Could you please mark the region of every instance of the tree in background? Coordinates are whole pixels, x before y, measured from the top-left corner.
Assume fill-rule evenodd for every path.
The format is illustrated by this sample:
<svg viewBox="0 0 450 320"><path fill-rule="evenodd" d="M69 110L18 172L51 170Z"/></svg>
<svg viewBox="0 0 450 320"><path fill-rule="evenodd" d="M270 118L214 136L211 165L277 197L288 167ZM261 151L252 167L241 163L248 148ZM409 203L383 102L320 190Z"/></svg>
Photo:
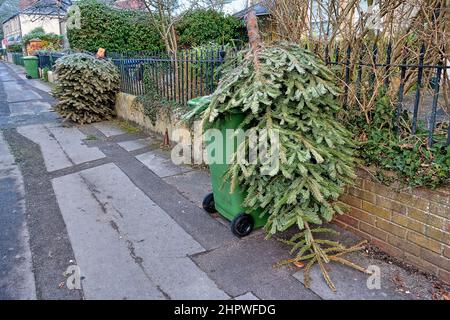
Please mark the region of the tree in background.
<svg viewBox="0 0 450 320"><path fill-rule="evenodd" d="M147 11L150 23L158 33L163 41L167 52L172 56L177 54L178 48L177 33L176 35L175 25L192 6L192 2L187 1L185 6L180 5L180 1L176 0L142 0Z"/></svg>
<svg viewBox="0 0 450 320"><path fill-rule="evenodd" d="M179 36L178 41L180 46L186 47L197 46L212 42L219 44L226 44L235 40L238 42L243 42L247 40L247 37L244 24L238 19L232 16L227 16L222 12L211 9L197 9L189 12L183 16L176 26L176 30Z"/></svg>
<svg viewBox="0 0 450 320"><path fill-rule="evenodd" d="M63 36L52 33L46 33L42 27L37 27L22 37L22 45L26 48L30 41L34 39L38 39L42 41L42 50L60 50L62 47Z"/></svg>

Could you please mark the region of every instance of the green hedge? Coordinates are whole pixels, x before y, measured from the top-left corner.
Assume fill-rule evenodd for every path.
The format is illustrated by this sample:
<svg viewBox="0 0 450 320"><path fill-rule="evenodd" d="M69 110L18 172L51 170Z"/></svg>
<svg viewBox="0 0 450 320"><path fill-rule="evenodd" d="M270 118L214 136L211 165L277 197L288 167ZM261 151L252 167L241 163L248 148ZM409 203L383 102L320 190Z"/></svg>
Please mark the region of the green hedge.
<svg viewBox="0 0 450 320"><path fill-rule="evenodd" d="M190 12L183 16L183 17L176 26L177 32L179 36L179 45L185 47L192 47L202 45L211 42L219 44L227 44L233 42L242 42L247 42L247 37L244 22L232 16L227 16L220 12L212 10L206 10L198 9Z"/></svg>
<svg viewBox="0 0 450 320"><path fill-rule="evenodd" d="M115 9L105 4L92 0L82 0L76 3L80 7L81 15L81 29L69 29L67 35L72 49L83 50L94 52L100 47L104 48L108 51L120 51L157 50L164 49L163 43L155 30L151 26L145 13L137 11L123 10Z"/></svg>
<svg viewBox="0 0 450 320"><path fill-rule="evenodd" d="M152 27L146 13L132 10L121 10L113 8L96 0L82 0L76 3L80 7L81 15L81 29L69 29L67 34L71 48L77 50L96 51L100 46L108 51L120 51L159 50L164 49L164 44L156 30ZM231 16L226 16L222 13L211 10L194 10L184 15L181 20L177 23L176 28L179 38L179 47L193 47L213 42L219 44L227 44L233 42L239 44L248 40L243 22Z"/></svg>

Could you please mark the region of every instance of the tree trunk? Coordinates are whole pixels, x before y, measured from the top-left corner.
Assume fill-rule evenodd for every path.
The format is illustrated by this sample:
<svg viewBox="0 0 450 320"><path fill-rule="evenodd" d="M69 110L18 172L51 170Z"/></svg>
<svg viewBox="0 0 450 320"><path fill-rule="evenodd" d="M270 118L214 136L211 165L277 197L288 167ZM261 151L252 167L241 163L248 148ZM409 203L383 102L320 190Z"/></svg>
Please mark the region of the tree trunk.
<svg viewBox="0 0 450 320"><path fill-rule="evenodd" d="M246 24L249 41L251 48L253 52L256 52L259 47L260 47L262 43L258 25L257 17L252 2L252 5L249 10L249 11L246 16Z"/></svg>

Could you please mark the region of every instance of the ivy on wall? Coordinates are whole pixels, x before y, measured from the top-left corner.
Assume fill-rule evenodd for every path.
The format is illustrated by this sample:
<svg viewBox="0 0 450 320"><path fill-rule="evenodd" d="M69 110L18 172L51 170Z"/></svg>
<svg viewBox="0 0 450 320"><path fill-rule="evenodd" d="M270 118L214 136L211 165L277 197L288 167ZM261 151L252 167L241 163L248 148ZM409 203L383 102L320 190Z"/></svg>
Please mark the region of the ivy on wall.
<svg viewBox="0 0 450 320"><path fill-rule="evenodd" d="M163 48L163 43L157 33L151 26L145 13L137 11L116 9L94 0L83 0L76 3L80 7L81 15L81 29L69 29L67 34L71 48L77 50L96 51L100 47L104 48L108 51L127 51L150 50L159 50Z"/></svg>

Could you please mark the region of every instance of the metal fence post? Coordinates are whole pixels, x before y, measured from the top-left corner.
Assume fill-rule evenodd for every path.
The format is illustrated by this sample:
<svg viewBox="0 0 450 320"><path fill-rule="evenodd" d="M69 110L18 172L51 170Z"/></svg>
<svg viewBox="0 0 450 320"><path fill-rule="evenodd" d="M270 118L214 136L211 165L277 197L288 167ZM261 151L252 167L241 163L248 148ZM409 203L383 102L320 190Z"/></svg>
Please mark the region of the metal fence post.
<svg viewBox="0 0 450 320"><path fill-rule="evenodd" d="M415 134L417 129L417 122L418 110L420 99L422 81L423 71L423 66L425 50L425 46L426 45L422 44L419 59L418 72L416 85L417 85L416 89L415 100L413 115L412 130L412 134Z"/></svg>
<svg viewBox="0 0 450 320"><path fill-rule="evenodd" d="M434 84L434 91L433 96L432 109L431 118L429 123L428 144L431 147L433 143L433 134L435 126L436 120L436 110L438 101L439 91L442 68L440 65L437 67L436 74L436 78Z"/></svg>

